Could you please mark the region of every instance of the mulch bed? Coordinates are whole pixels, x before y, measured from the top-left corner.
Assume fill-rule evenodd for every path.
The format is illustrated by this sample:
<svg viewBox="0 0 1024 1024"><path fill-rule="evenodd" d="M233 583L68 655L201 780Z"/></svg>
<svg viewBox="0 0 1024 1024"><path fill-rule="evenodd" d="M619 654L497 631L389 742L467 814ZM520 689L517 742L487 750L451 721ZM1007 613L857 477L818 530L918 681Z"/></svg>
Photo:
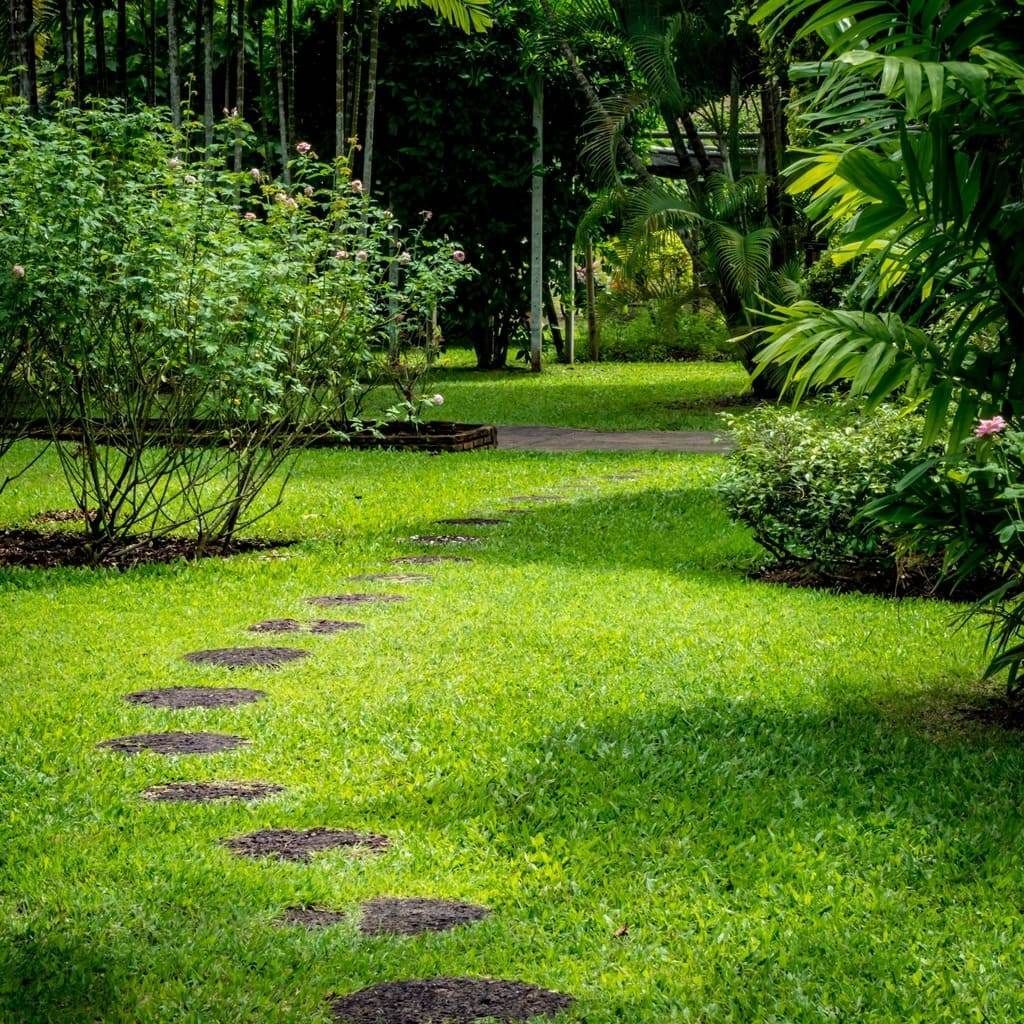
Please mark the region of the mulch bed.
<svg viewBox="0 0 1024 1024"><path fill-rule="evenodd" d="M73 522L85 522L95 514L93 510L87 511L78 508L58 509L42 511L32 516L29 521L38 524L55 524Z"/></svg>
<svg viewBox="0 0 1024 1024"><path fill-rule="evenodd" d="M236 540L226 545L199 547L193 538L161 537L130 544L96 549L89 544L85 534L50 530L10 529L0 531L0 567L50 568L73 567L109 568L125 570L144 565L212 557L223 557L287 546L290 541L255 539Z"/></svg>
<svg viewBox="0 0 1024 1024"><path fill-rule="evenodd" d="M248 647L205 650L184 654L184 659L192 664L214 666L232 669L255 667L262 668L275 668L290 662L307 658L310 652L299 649L279 647Z"/></svg>
<svg viewBox="0 0 1024 1024"><path fill-rule="evenodd" d="M870 572L866 571L859 574L829 575L810 565L771 565L752 573L751 578L758 581L794 587L829 591L835 593L863 594L895 598L924 598L968 603L989 592L995 586L980 580L974 585L962 585L953 590L939 579L938 570L917 573L909 572L899 577L892 573Z"/></svg>
<svg viewBox="0 0 1024 1024"><path fill-rule="evenodd" d="M124 698L129 703L154 707L178 710L192 708L217 708L233 706L257 701L266 695L263 690L227 687L169 687L159 689L145 690L127 694Z"/></svg>
<svg viewBox="0 0 1024 1024"><path fill-rule="evenodd" d="M398 584L406 584L431 581L433 577L428 574L418 573L372 573L350 577L352 582L392 582Z"/></svg>
<svg viewBox="0 0 1024 1024"><path fill-rule="evenodd" d="M961 706L955 710L962 720L988 726L994 726L1009 731L1024 731L1024 703L1017 701L1011 701L1001 697L995 697L980 703Z"/></svg>
<svg viewBox="0 0 1024 1024"><path fill-rule="evenodd" d="M431 932L437 932L480 921L491 912L486 907L457 901L417 898L379 898L363 903L360 929L364 934L373 935L395 934L400 935L416 935Z"/></svg>
<svg viewBox="0 0 1024 1024"><path fill-rule="evenodd" d="M436 554L434 555L410 555L390 559L393 564L429 565L433 564L450 563L460 563L464 564L473 562L471 558L463 556L457 556Z"/></svg>
<svg viewBox="0 0 1024 1024"><path fill-rule="evenodd" d="M286 618L268 620L254 624L248 627L249 632L262 633L290 633L307 632L318 635L329 635L352 630L364 628L364 624L352 621L319 619L306 622Z"/></svg>
<svg viewBox="0 0 1024 1024"><path fill-rule="evenodd" d="M497 432L495 426L457 423L442 421L428 421L415 427L402 423L377 424L376 429L361 430L348 435L347 444L356 448L394 448L406 450L435 452L453 452L468 451L497 445Z"/></svg>
<svg viewBox="0 0 1024 1024"><path fill-rule="evenodd" d="M381 853L389 847L390 841L386 836L322 827L301 830L285 829L266 829L224 840L224 844L237 855L252 858L268 857L283 861L308 862L314 853L335 848L349 848L358 852Z"/></svg>
<svg viewBox="0 0 1024 1024"><path fill-rule="evenodd" d="M478 526L501 525L508 521L502 518L478 516L480 517L454 517L435 520L438 524L451 525L463 525Z"/></svg>
<svg viewBox="0 0 1024 1024"><path fill-rule="evenodd" d="M311 929L316 929L329 927L346 922L348 916L343 912L315 906L297 906L287 908L278 916L277 923L288 926L299 926Z"/></svg>
<svg viewBox="0 0 1024 1024"><path fill-rule="evenodd" d="M379 603L395 603L407 600L407 595L381 593L377 594L367 593L353 593L349 594L320 596L309 597L305 599L307 603L317 606L326 607Z"/></svg>
<svg viewBox="0 0 1024 1024"><path fill-rule="evenodd" d="M473 535L449 534L432 535L426 534L424 535L414 535L410 537L410 541L421 545L432 546L463 545L469 545L482 543L484 538Z"/></svg>
<svg viewBox="0 0 1024 1024"><path fill-rule="evenodd" d="M347 1024L468 1024L485 1019L504 1021L528 1021L537 1017L551 1017L571 1007L574 1001L572 997L517 981L441 977L432 979L391 982L375 985L346 996L330 997L330 1008L337 1021Z"/></svg>
<svg viewBox="0 0 1024 1024"><path fill-rule="evenodd" d="M174 782L151 786L142 793L144 798L156 802L213 802L223 800L236 800L251 801L263 799L284 791L284 787L279 785L259 782Z"/></svg>
<svg viewBox="0 0 1024 1024"><path fill-rule="evenodd" d="M163 755L210 754L233 750L249 744L249 740L237 736L205 732L173 732L142 734L106 740L97 744L98 748L108 749L131 756L146 751Z"/></svg>

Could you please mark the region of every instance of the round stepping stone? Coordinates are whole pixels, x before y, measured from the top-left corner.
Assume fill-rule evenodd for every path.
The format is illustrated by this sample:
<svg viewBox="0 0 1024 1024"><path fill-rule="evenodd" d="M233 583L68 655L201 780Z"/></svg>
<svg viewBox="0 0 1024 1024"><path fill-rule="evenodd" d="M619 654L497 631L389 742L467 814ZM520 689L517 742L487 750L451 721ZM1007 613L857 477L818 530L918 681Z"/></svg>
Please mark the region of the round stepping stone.
<svg viewBox="0 0 1024 1024"><path fill-rule="evenodd" d="M352 582L391 582L401 584L424 582L431 581L433 577L428 574L418 573L373 573L351 577Z"/></svg>
<svg viewBox="0 0 1024 1024"><path fill-rule="evenodd" d="M330 1008L336 1020L342 1024L470 1024L482 1020L509 1022L530 1021L539 1017L552 1017L572 1006L573 997L517 981L451 977L391 982L375 985L344 997L330 997Z"/></svg>
<svg viewBox="0 0 1024 1024"><path fill-rule="evenodd" d="M470 557L435 554L425 555L411 555L403 556L391 559L392 564L402 564L425 565L447 563L455 563L466 564L473 561Z"/></svg>
<svg viewBox="0 0 1024 1024"><path fill-rule="evenodd" d="M330 620L323 619L312 621L309 625L309 630L312 634L319 635L332 635L343 632L365 628L364 624L359 622L340 620Z"/></svg>
<svg viewBox="0 0 1024 1024"><path fill-rule="evenodd" d="M275 668L287 663L308 657L310 652L299 649L280 647L249 647L247 648L234 648L216 649L193 652L184 655L184 659L193 664L214 666L232 669L253 667L268 668Z"/></svg>
<svg viewBox="0 0 1024 1024"><path fill-rule="evenodd" d="M306 907L287 907L277 919L279 924L293 926L299 926L311 929L330 927L344 922L348 919L345 913L316 906Z"/></svg>
<svg viewBox="0 0 1024 1024"><path fill-rule="evenodd" d="M393 934L400 935L412 935L449 930L456 927L480 921L490 913L488 908L464 902L421 898L380 898L363 903L360 929L364 934L373 935Z"/></svg>
<svg viewBox="0 0 1024 1024"><path fill-rule="evenodd" d="M407 595L381 593L377 594L367 593L353 593L347 594L307 597L306 602L315 606L328 607L378 603L394 603L407 600Z"/></svg>
<svg viewBox="0 0 1024 1024"><path fill-rule="evenodd" d="M157 802L213 802L223 800L237 800L250 801L259 800L284 791L284 786L259 782L215 782L177 782L155 785L146 789L142 794L145 799Z"/></svg>
<svg viewBox="0 0 1024 1024"><path fill-rule="evenodd" d="M391 844L387 836L321 827L302 830L284 829L266 829L224 840L224 844L237 855L252 858L269 857L283 861L306 862L315 852L344 847L359 851L378 853L383 851Z"/></svg>
<svg viewBox="0 0 1024 1024"><path fill-rule="evenodd" d="M434 535L426 534L424 535L414 535L409 538L412 542L423 545L430 546L461 545L469 545L482 543L484 538L475 535L445 534Z"/></svg>
<svg viewBox="0 0 1024 1024"><path fill-rule="evenodd" d="M100 748L108 749L131 756L146 751L169 756L199 754L210 754L233 750L249 744L248 740L237 736L205 732L173 732L142 734L106 740L96 745Z"/></svg>
<svg viewBox="0 0 1024 1024"><path fill-rule="evenodd" d="M301 632L303 629L303 624L295 619L283 618L265 620L248 626L248 631L256 633L290 633Z"/></svg>
<svg viewBox="0 0 1024 1024"><path fill-rule="evenodd" d="M462 517L444 518L434 521L440 524L451 525L468 525L481 526L500 525L506 523L506 519L494 517L488 517L480 516L478 517Z"/></svg>
<svg viewBox="0 0 1024 1024"><path fill-rule="evenodd" d="M362 628L363 623L339 620L314 620L306 623L293 619L284 618L268 620L254 624L248 627L249 631L260 633L292 633L305 631L313 634L324 635Z"/></svg>
<svg viewBox="0 0 1024 1024"><path fill-rule="evenodd" d="M145 690L127 694L124 698L127 702L138 705L179 710L191 708L220 708L254 702L265 697L265 691L253 689L226 687L170 687L161 689Z"/></svg>

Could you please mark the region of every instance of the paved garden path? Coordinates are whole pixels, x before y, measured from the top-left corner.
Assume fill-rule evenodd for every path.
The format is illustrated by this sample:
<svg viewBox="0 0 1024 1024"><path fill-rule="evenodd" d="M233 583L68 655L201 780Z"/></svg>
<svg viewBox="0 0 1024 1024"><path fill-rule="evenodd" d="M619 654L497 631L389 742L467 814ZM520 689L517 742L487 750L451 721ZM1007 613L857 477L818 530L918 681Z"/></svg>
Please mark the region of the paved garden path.
<svg viewBox="0 0 1024 1024"><path fill-rule="evenodd" d="M732 443L720 432L694 431L646 430L614 432L543 426L498 426L498 446L502 448L554 452L587 451L660 451L705 454L722 453L730 450Z"/></svg>

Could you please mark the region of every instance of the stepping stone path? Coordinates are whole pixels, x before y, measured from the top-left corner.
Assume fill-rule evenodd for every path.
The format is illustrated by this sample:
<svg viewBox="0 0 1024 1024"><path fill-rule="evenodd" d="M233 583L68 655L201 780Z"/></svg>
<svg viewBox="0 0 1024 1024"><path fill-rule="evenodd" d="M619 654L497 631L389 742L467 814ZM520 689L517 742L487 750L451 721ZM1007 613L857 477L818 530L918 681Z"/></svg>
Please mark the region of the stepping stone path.
<svg viewBox="0 0 1024 1024"><path fill-rule="evenodd" d="M329 635L364 628L364 624L359 622L338 620L315 620L304 622L288 618L266 620L249 626L248 631L258 633L293 633L306 632L316 635Z"/></svg>
<svg viewBox="0 0 1024 1024"><path fill-rule="evenodd" d="M358 852L381 853L391 845L387 836L323 827L302 830L284 829L266 829L224 840L223 844L237 855L252 858L273 858L281 861L308 862L314 853L335 848L348 848Z"/></svg>
<svg viewBox="0 0 1024 1024"><path fill-rule="evenodd" d="M143 791L142 795L145 799L156 802L213 802L223 800L232 800L255 801L275 795L284 791L284 787L279 785L259 782L215 782L176 782L154 785Z"/></svg>
<svg viewBox="0 0 1024 1024"><path fill-rule="evenodd" d="M141 734L102 741L97 746L104 749L108 749L131 756L146 751L169 756L199 754L212 754L236 749L249 744L249 740L237 736L205 732L173 732Z"/></svg>
<svg viewBox="0 0 1024 1024"><path fill-rule="evenodd" d="M309 652L301 649L278 647L251 647L247 648L234 648L216 649L193 652L184 655L185 660L194 664L207 665L232 669L253 667L268 668L276 668L289 662L303 659L309 656Z"/></svg>
<svg viewBox="0 0 1024 1024"><path fill-rule="evenodd" d="M421 898L378 898L362 904L362 915L359 927L364 934L375 935L393 934L410 936L431 932L438 932L477 922L488 916L490 912L488 908L464 902Z"/></svg>
<svg viewBox="0 0 1024 1024"><path fill-rule="evenodd" d="M395 603L407 600L406 595L380 593L376 594L370 593L352 593L350 594L319 596L309 597L305 599L307 603L322 607L327 607L366 604L381 603Z"/></svg>
<svg viewBox="0 0 1024 1024"><path fill-rule="evenodd" d="M573 997L518 981L457 977L381 983L346 996L331 996L330 1008L338 1024L471 1024L484 1019L514 1022L554 1016L574 1005ZM381 854L391 846L388 836L326 827L264 829L220 841L239 857L306 863L318 852L340 848L355 853ZM490 914L488 907L441 899L382 897L363 903L358 928L363 934L408 936L444 931L477 922ZM96 745L130 756L145 751L168 755L218 753L249 745L246 738L209 732L166 732L109 739ZM255 801L278 795L285 787L270 782L216 781L173 781L148 787L141 796L151 802L201 803L226 800ZM267 695L261 690L228 687L169 687L128 693L124 699L132 704L169 709L218 708L256 701ZM239 647L190 652L183 657L192 664L234 669L252 667L273 668L308 657L309 651L284 647ZM337 620L268 619L248 627L249 632L330 634L363 627L362 623ZM348 920L345 912L317 906L295 906L283 910L278 924L322 929ZM406 595L385 593L349 593L305 598L308 604L326 607L405 601ZM411 572L381 572L352 577L353 581L400 583L428 582L430 575ZM480 535L441 534L412 536L411 541L428 546L482 543ZM471 558L438 554L419 554L391 558L392 564L413 565L472 562ZM492 516L439 518L442 525L497 526L509 520ZM551 495L525 495L508 499L513 502L552 502L564 499ZM527 514L527 508L508 508L507 514Z"/></svg>
<svg viewBox="0 0 1024 1024"><path fill-rule="evenodd" d="M264 690L224 687L170 687L159 689L139 691L125 695L124 700L132 704L176 710L192 708L218 708L238 705L258 701L266 695Z"/></svg>
<svg viewBox="0 0 1024 1024"><path fill-rule="evenodd" d="M394 982L375 985L347 996L330 998L330 1008L338 1024L472 1024L483 1019L507 1022L529 1021L539 1017L552 1017L573 1005L572 997L518 981L451 977Z"/></svg>
<svg viewBox="0 0 1024 1024"><path fill-rule="evenodd" d="M422 545L431 546L460 545L470 545L482 543L484 538L473 535L447 534L428 535L414 535L409 538L412 542Z"/></svg>

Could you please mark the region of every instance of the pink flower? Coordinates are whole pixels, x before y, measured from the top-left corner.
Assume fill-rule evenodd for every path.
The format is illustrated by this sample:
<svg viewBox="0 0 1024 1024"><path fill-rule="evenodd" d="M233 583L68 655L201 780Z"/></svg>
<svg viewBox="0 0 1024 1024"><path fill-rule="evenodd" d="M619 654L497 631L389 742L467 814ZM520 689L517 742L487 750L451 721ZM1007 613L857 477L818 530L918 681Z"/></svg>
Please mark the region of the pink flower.
<svg viewBox="0 0 1024 1024"><path fill-rule="evenodd" d="M314 190L311 185L306 185L303 191L304 196L308 198L313 196Z"/></svg>
<svg viewBox="0 0 1024 1024"><path fill-rule="evenodd" d="M257 218L256 212L249 211L244 214L244 219L247 221L255 221Z"/></svg>
<svg viewBox="0 0 1024 1024"><path fill-rule="evenodd" d="M406 265L410 264L412 260L412 255L408 252L403 252L399 255L398 260L400 264Z"/></svg>
<svg viewBox="0 0 1024 1024"><path fill-rule="evenodd" d="M14 277L18 279L22 279L25 277L26 273L24 266L20 264L16 264L11 267L11 272Z"/></svg>
<svg viewBox="0 0 1024 1024"><path fill-rule="evenodd" d="M358 250L355 255L356 260L360 262L365 262L368 258L368 252L364 250Z"/></svg>
<svg viewBox="0 0 1024 1024"><path fill-rule="evenodd" d="M173 157L168 160L168 165L172 170L180 168L182 165L182 161L177 157Z"/></svg>
<svg viewBox="0 0 1024 1024"><path fill-rule="evenodd" d="M427 221L431 220L433 216L433 212L430 210L420 210L420 215L423 220Z"/></svg>
<svg viewBox="0 0 1024 1024"><path fill-rule="evenodd" d="M444 404L444 396L437 392L429 401L436 406L440 406Z"/></svg>
<svg viewBox="0 0 1024 1024"><path fill-rule="evenodd" d="M350 182L350 188L354 193L361 194L363 191L363 185L362 181L358 179L355 179Z"/></svg>
<svg viewBox="0 0 1024 1024"><path fill-rule="evenodd" d="M312 152L312 148L311 144L305 141L297 143L296 148L297 152L301 155L307 155Z"/></svg>
<svg viewBox="0 0 1024 1024"><path fill-rule="evenodd" d="M340 260L344 260L348 259L350 254L346 250L342 249L337 249L333 254L333 258Z"/></svg>
<svg viewBox="0 0 1024 1024"><path fill-rule="evenodd" d="M452 258L459 263L464 263L466 260L466 256L465 252L457 248L452 254Z"/></svg>
<svg viewBox="0 0 1024 1024"><path fill-rule="evenodd" d="M977 438L983 438L992 435L998 434L1005 430L1007 426L1006 420L1001 415L997 415L987 420L984 419L980 420L974 432Z"/></svg>
<svg viewBox="0 0 1024 1024"><path fill-rule="evenodd" d="M250 171L250 175L253 181L257 183L261 182L262 178L261 171L257 168L253 167Z"/></svg>

